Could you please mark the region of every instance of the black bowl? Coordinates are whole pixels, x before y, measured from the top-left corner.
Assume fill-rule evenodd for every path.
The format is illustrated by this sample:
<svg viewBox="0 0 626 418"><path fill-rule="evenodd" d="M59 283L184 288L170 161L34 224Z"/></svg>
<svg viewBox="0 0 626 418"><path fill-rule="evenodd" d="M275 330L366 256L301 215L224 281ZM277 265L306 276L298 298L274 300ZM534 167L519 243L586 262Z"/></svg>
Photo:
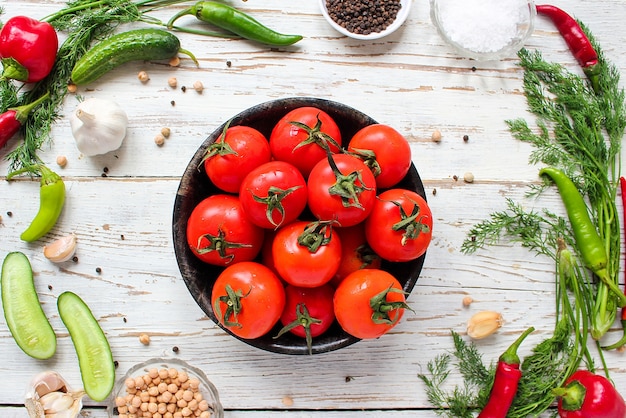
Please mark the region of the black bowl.
<svg viewBox="0 0 626 418"><path fill-rule="evenodd" d="M187 244L186 236L187 220L196 205L205 198L213 194L222 193L209 180L201 163L206 150L219 136L225 127L226 122L208 137L195 153L182 176L174 204L173 221L173 241L175 253L181 274L189 291L197 303L210 319L219 325L212 308L211 299L212 286L223 268L202 262L191 251ZM276 100L259 104L236 115L230 122L230 126L243 125L254 127L269 138L272 128L287 112L302 106L314 106L328 113L339 125L343 138L351 138L357 131L366 126L377 122L370 117L346 105L328 100L316 98L297 97ZM228 333L248 344L267 351L284 354L309 354L308 348L304 339L288 333L277 339L273 338L281 327L278 325L265 336L254 339L243 339L234 335L228 329L221 327ZM333 351L356 343L359 339L348 334L335 323L326 333L313 339L312 353L316 354ZM425 258L425 254L414 261L400 263L383 262L382 268L396 277L400 282L407 293L411 292L420 274ZM408 173L397 186L415 191L426 199L423 184L413 163Z"/></svg>

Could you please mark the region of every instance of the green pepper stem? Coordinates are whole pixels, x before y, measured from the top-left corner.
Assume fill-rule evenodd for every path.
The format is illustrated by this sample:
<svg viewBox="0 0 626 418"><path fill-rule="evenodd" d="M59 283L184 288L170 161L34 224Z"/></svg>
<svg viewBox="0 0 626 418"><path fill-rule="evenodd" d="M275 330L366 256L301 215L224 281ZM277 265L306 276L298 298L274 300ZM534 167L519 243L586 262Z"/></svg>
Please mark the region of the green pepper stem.
<svg viewBox="0 0 626 418"><path fill-rule="evenodd" d="M174 22L183 16L193 14L195 14L195 6L192 6L185 9L184 9L177 13L168 21L167 26L168 29L172 29Z"/></svg>

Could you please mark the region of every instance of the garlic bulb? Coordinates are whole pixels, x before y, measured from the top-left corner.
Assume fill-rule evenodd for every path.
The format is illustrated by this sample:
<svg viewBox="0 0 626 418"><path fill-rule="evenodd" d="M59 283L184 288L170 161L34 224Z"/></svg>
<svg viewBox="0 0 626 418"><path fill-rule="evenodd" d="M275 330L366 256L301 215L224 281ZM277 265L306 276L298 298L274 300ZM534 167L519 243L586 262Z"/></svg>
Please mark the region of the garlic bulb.
<svg viewBox="0 0 626 418"><path fill-rule="evenodd" d="M77 244L76 234L72 233L63 237L62 237L43 247L43 255L49 260L55 263L59 263L67 261L73 257L75 253Z"/></svg>
<svg viewBox="0 0 626 418"><path fill-rule="evenodd" d="M30 418L76 418L82 409L82 398L85 394L84 391L79 391L73 392L67 383L58 373L51 371L47 371L39 374L32 379L26 394L25 404Z"/></svg>
<svg viewBox="0 0 626 418"><path fill-rule="evenodd" d="M128 118L126 112L115 102L107 99L91 98L80 103L74 112L70 116L70 126L78 148L85 156L91 156L108 153L117 149L120 147L126 135L126 131L128 124Z"/></svg>

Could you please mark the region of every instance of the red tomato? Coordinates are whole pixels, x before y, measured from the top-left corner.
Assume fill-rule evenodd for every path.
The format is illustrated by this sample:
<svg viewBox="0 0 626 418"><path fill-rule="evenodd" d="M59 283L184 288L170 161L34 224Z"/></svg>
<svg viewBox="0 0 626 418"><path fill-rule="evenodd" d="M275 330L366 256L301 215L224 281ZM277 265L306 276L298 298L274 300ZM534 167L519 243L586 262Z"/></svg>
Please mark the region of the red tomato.
<svg viewBox="0 0 626 418"><path fill-rule="evenodd" d="M267 333L278 321L284 309L285 301L285 293L282 283L272 271L260 263L252 262L242 262L226 267L218 277L213 287L211 298L214 313L220 324L237 336L246 339L257 338Z"/></svg>
<svg viewBox="0 0 626 418"><path fill-rule="evenodd" d="M365 223L366 238L372 249L384 259L395 262L403 262L416 259L425 253L430 243L432 236L433 219L431 211L425 199L415 192L403 189L390 189L380 194L369 217Z"/></svg>
<svg viewBox="0 0 626 418"><path fill-rule="evenodd" d="M208 177L218 188L229 193L238 193L241 183L246 175L253 169L271 160L271 153L268 141L262 133L251 127L238 125L227 128L225 132L221 134L215 142L208 147L204 160L204 166Z"/></svg>
<svg viewBox="0 0 626 418"><path fill-rule="evenodd" d="M328 223L324 223L300 221L295 221L283 227L277 231L272 245L273 263L279 274L286 282L295 286L308 287L320 286L326 283L336 274L341 258L341 242Z"/></svg>
<svg viewBox="0 0 626 418"><path fill-rule="evenodd" d="M275 125L269 139L271 151L275 159L289 162L298 168L306 179L315 164L326 157L327 149L334 153L339 151L342 139L339 128L330 115L320 109L313 107L300 107L289 112Z"/></svg>
<svg viewBox="0 0 626 418"><path fill-rule="evenodd" d="M307 205L307 194L306 181L298 169L291 164L281 161L271 161L252 170L244 179L240 187L239 196L245 212L251 222L260 227L271 229L290 223L298 217Z"/></svg>
<svg viewBox="0 0 626 418"><path fill-rule="evenodd" d="M381 124L373 124L363 128L353 136L348 145L348 151L356 154L365 161L366 165L371 169L375 176L377 187L381 189L393 187L403 179L408 172L411 165L411 150L410 145L406 138L396 130L389 126Z"/></svg>
<svg viewBox="0 0 626 418"><path fill-rule="evenodd" d="M334 300L334 309L336 318L343 330L355 337L362 339L377 338L384 334L397 325L404 313L404 309L409 308L406 304L404 293L400 284L391 274L379 269L362 269L354 272L347 276L335 291Z"/></svg>
<svg viewBox="0 0 626 418"><path fill-rule="evenodd" d="M238 197L224 194L217 194L209 197L200 202L193 210L188 220L187 229L187 242L193 253L204 262L215 265L222 266L242 261L248 261L254 259L262 248L264 234L264 230L249 222L244 213L240 203Z"/></svg>
<svg viewBox="0 0 626 418"><path fill-rule="evenodd" d="M284 326L281 330L278 335L279 336L286 332L290 332L300 337L307 339L307 344L311 353L311 339L324 333L331 325L334 321L335 317L333 305L334 288L328 284L312 288L307 288L287 285L285 289L286 297L285 307L280 319L281 322Z"/></svg>
<svg viewBox="0 0 626 418"><path fill-rule="evenodd" d="M314 216L320 220L334 220L342 227L347 227L355 225L366 219L371 211L376 199L376 181L370 169L360 160L353 156L345 154L336 154L331 157L337 168L332 167L328 158L321 160L312 170L308 180L308 201L309 207Z"/></svg>
<svg viewBox="0 0 626 418"><path fill-rule="evenodd" d="M381 257L376 254L367 243L365 234L364 223L361 223L354 226L346 228L335 228L334 232L339 234L340 239L342 246L342 257L340 265L337 272L331 281L332 286L337 287L344 278L349 274L357 270L365 268L380 268L381 264Z"/></svg>

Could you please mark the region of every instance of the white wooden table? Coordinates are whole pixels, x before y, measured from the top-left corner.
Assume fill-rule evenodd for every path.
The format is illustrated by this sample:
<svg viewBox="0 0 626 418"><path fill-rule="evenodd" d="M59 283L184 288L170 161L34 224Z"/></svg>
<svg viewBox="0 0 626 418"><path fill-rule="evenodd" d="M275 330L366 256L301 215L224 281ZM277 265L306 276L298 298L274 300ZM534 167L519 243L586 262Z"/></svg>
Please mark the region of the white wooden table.
<svg viewBox="0 0 626 418"><path fill-rule="evenodd" d="M408 21L399 32L383 40L364 42L339 36L320 15L317 1L250 0L236 4L268 25L288 33L302 33L306 39L282 52L247 42L180 34L183 47L194 52L200 61L200 69L186 59L176 70L161 62L137 62L124 65L78 93L85 97L109 98L123 105L131 121L128 135L120 151L97 157L83 157L76 148L65 117L53 128L54 143L40 152L43 161L62 175L67 185L68 199L60 221L50 234L32 245L18 239L38 208L38 182L4 180L9 164L0 161L0 256L19 249L31 258L42 305L59 337L57 354L49 361L31 360L14 343L4 321L0 322L0 417L27 417L22 404L26 384L38 371L59 370L75 387L82 385L76 355L56 309L56 297L69 289L85 298L109 339L120 375L133 364L155 356L177 356L203 369L216 385L228 418L277 417L373 417L387 412L396 417L435 417L418 376L433 357L452 348L451 329L464 334L466 321L476 311L488 309L501 312L507 322L497 334L477 343L486 360L494 362L515 336L531 325L538 329L519 350L523 357L534 344L552 333L555 312L553 263L512 245L490 247L471 256L461 254L460 247L470 227L505 205L504 195L521 200L528 183L537 181L537 167L527 164L530 147L512 139L504 120L518 117L533 118L526 110L517 58L484 64L460 58L441 40L430 20L427 0L414 1ZM180 177L192 155L208 134L239 111L264 101L293 96L315 96L345 103L402 132L411 142L414 162L424 182L435 219L434 236L421 276L408 302L415 311L389 334L378 340L363 341L342 350L314 356L286 356L257 350L225 334L196 305L180 276L173 250L171 226L173 204ZM555 0L555 4L585 21L601 44L608 58L626 74L626 32L623 28L626 6L623 0ZM540 48L547 58L579 71L577 65L551 23L539 18L527 48ZM79 236L78 261L54 265L42 256L42 245L70 232ZM40 18L64 6L63 0L0 1L6 17L22 14ZM616 386L626 393L626 353L605 354ZM204 93L168 88L167 79L176 76L180 86L203 81ZM105 417L107 410L85 398L84 416ZM152 138L166 125L173 133L162 148L155 145ZM140 70L148 71L151 80L144 86L135 77ZM78 103L68 95L63 112L67 115ZM69 162L64 170L55 165L57 155L65 155ZM612 342L622 335L617 321L608 337ZM166 20L179 9L171 8L154 14ZM440 144L430 141L435 129L444 135ZM466 309L460 301L468 294L476 301ZM464 172L474 173L474 184L462 182ZM146 332L152 343L143 346L137 337ZM561 201L555 198L551 209L562 212ZM460 383L460 376L453 375L450 383Z"/></svg>

